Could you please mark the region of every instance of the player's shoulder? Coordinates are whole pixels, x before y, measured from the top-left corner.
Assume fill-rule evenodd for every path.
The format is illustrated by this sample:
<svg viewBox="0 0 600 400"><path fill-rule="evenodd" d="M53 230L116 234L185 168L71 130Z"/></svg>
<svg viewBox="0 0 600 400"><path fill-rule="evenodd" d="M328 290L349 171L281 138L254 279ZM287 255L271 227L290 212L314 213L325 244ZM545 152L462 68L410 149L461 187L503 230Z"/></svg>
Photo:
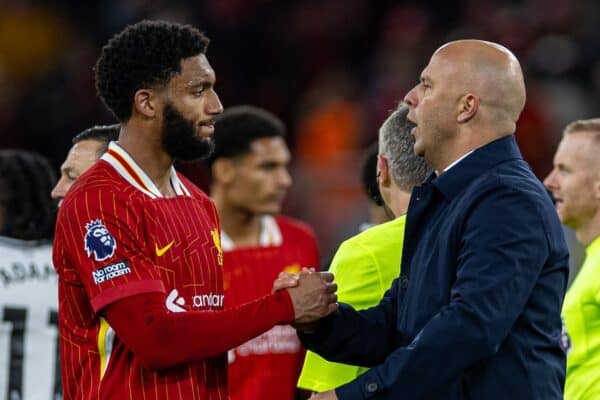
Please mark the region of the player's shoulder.
<svg viewBox="0 0 600 400"><path fill-rule="evenodd" d="M0 248L3 252L12 251L30 252L39 250L44 251L51 250L52 246L52 240L24 240L2 236L0 236Z"/></svg>
<svg viewBox="0 0 600 400"><path fill-rule="evenodd" d="M208 195L200 188L184 175L181 172L177 171L177 177L186 189L189 191L191 196L197 199L202 201L206 201L212 203L212 201Z"/></svg>
<svg viewBox="0 0 600 400"><path fill-rule="evenodd" d="M274 218L281 231L284 236L288 236L292 235L299 236L309 237L316 240L316 236L314 231L311 226L304 222L294 218L288 216L282 215L278 215Z"/></svg>
<svg viewBox="0 0 600 400"><path fill-rule="evenodd" d="M77 179L66 195L60 209L71 207L74 202L76 206L82 203L88 204L92 201L100 201L107 198L116 199L122 199L126 202L126 197L130 195L132 187L104 160L100 159Z"/></svg>
<svg viewBox="0 0 600 400"><path fill-rule="evenodd" d="M358 246L363 247L395 246L403 241L406 218L404 215L397 218L380 224L378 224L373 226L344 241L341 246L346 247Z"/></svg>

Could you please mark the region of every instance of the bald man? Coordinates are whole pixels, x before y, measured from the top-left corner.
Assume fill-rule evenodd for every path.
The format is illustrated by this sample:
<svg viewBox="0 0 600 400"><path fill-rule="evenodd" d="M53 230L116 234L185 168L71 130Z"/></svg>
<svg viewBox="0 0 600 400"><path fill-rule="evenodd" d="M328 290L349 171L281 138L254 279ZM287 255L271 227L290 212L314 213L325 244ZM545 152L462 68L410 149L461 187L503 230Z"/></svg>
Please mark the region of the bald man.
<svg viewBox="0 0 600 400"><path fill-rule="evenodd" d="M447 43L433 54L418 83L404 98L410 109L408 118L414 122L415 152L431 163L436 170L423 185L414 189L408 210L401 273L377 307L360 312L341 303L338 311L299 335L305 345L329 360L373 367L355 380L334 390L312 396L316 399L496 400L562 400L565 370L565 355L560 346L561 326L560 312L568 278L568 251L559 222L548 194L521 157L513 133L526 99L523 78L518 61L510 51L494 43L472 40Z"/></svg>

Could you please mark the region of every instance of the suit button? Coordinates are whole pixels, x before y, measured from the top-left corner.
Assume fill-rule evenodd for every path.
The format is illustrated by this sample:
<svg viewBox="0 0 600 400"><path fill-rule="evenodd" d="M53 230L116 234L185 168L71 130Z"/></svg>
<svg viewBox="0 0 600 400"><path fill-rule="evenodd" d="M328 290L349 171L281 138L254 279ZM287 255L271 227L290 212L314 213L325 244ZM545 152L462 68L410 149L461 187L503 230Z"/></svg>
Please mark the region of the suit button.
<svg viewBox="0 0 600 400"><path fill-rule="evenodd" d="M400 288L405 289L408 287L408 278L405 276L401 276L399 279L399 284Z"/></svg>
<svg viewBox="0 0 600 400"><path fill-rule="evenodd" d="M378 388L378 384L374 382L373 382L366 384L366 388L369 393L374 393Z"/></svg>

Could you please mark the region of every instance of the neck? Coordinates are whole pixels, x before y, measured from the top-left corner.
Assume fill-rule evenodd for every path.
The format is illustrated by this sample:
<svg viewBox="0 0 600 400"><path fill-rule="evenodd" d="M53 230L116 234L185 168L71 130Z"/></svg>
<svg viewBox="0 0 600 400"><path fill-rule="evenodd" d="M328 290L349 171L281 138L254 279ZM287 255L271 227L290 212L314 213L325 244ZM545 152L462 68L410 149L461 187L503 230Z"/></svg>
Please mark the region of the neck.
<svg viewBox="0 0 600 400"><path fill-rule="evenodd" d="M452 140L449 140L439 148L444 150L438 154L436 159L430 160L431 165L434 167L438 174L442 174L444 170L454 162L466 154L483 146L505 135L496 133L491 127L482 127L469 128L465 127L456 133Z"/></svg>
<svg viewBox="0 0 600 400"><path fill-rule="evenodd" d="M588 246L596 237L600 236L600 211L595 214L594 217L586 221L584 225L575 231L576 239L585 246Z"/></svg>
<svg viewBox="0 0 600 400"><path fill-rule="evenodd" d="M170 183L170 170L174 160L164 149L160 138L161 134L159 130L150 126L130 120L126 125L125 123L121 129L118 141L119 145L127 152L148 176L165 197L172 197L176 195Z"/></svg>
<svg viewBox="0 0 600 400"><path fill-rule="evenodd" d="M409 203L411 194L400 189L395 185L391 188L390 205L389 203L390 208L395 216L398 217L407 213Z"/></svg>
<svg viewBox="0 0 600 400"><path fill-rule="evenodd" d="M390 218L385 209L385 207L379 206L374 203L369 203L369 223L376 225L382 224L385 222L389 222Z"/></svg>
<svg viewBox="0 0 600 400"><path fill-rule="evenodd" d="M455 149L449 149L442 154L440 156L437 160L432 160L431 163L434 167L438 175L442 174L450 165L471 151L472 151L478 147L466 146L461 146Z"/></svg>
<svg viewBox="0 0 600 400"><path fill-rule="evenodd" d="M250 213L225 201L222 195L217 191L213 191L212 198L216 206L220 218L222 229L234 243L236 247L258 246L260 244L261 224L261 216L259 215Z"/></svg>

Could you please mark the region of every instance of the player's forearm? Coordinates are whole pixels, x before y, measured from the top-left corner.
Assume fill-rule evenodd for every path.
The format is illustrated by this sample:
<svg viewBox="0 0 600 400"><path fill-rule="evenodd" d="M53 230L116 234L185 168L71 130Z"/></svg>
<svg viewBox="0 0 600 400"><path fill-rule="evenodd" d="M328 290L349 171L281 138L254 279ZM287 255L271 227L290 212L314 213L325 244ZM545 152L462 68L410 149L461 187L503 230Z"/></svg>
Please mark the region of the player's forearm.
<svg viewBox="0 0 600 400"><path fill-rule="evenodd" d="M294 318L294 312L289 296L285 290L235 308L222 311L212 311L173 313L168 311L164 305L164 294L150 293L126 298L106 307L104 313L108 322L118 335L141 361L144 366L151 369L164 369L180 364L199 360L220 354L257 336L275 325L292 322Z"/></svg>

